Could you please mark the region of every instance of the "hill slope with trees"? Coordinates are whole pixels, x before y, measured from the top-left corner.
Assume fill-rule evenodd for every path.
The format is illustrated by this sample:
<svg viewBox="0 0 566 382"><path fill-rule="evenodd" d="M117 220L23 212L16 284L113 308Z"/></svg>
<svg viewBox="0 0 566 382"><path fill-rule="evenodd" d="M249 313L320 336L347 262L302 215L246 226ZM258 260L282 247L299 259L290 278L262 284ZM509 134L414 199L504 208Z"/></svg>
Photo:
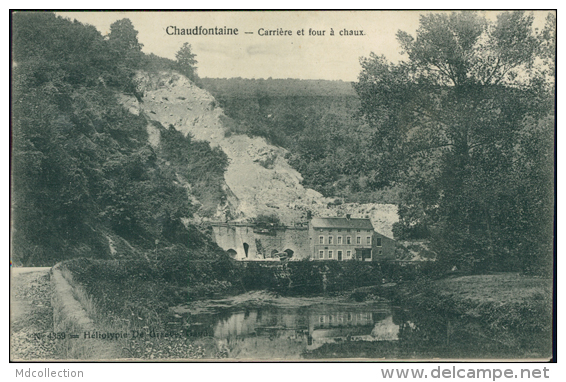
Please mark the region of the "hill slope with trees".
<svg viewBox="0 0 566 382"><path fill-rule="evenodd" d="M228 163L223 151L211 149L210 145L159 125L163 137L161 149L150 146L147 128L149 122L144 116L129 113L118 100L121 94L136 94L135 73L140 69L173 66L173 62L143 55L136 32L128 18L113 23L106 39L94 27L65 19L46 12L21 12L13 14L12 33L12 117L11 178L12 262L24 265L51 265L60 260L76 257L114 258L124 256L148 256L172 247L199 257L222 253L199 229L184 222L197 208L191 203L185 182L190 179L199 187L206 189L215 179L203 173L203 168L221 177Z"/></svg>

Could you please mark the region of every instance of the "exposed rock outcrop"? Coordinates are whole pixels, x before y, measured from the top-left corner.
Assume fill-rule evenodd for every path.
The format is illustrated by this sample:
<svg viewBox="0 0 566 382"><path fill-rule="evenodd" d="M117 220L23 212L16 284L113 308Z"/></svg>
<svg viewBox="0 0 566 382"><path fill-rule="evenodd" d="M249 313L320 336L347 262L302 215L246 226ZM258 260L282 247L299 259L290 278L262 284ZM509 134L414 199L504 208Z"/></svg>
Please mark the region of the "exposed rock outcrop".
<svg viewBox="0 0 566 382"><path fill-rule="evenodd" d="M144 113L146 117L167 126L171 125L185 134L192 134L195 139L208 141L213 146L220 146L231 162L225 174L226 192L229 196L227 203L219 206L215 219L222 219L229 216L238 220L249 220L261 214L276 214L284 224L292 225L297 222L306 222L307 211L317 216L339 216L349 213L354 217L369 217L374 223L375 228L384 235L391 237L391 225L398 219L396 206L373 204L345 204L338 206L328 206L333 199L323 197L319 192L302 187L302 175L291 167L285 158L288 150L268 144L264 138L233 134L226 136L222 120L227 118L210 93L198 87L186 77L174 72L149 73L141 72L136 75L141 102L132 97L123 97L122 102L129 111L134 114ZM149 123L148 130L150 144L156 147L159 143L159 131Z"/></svg>

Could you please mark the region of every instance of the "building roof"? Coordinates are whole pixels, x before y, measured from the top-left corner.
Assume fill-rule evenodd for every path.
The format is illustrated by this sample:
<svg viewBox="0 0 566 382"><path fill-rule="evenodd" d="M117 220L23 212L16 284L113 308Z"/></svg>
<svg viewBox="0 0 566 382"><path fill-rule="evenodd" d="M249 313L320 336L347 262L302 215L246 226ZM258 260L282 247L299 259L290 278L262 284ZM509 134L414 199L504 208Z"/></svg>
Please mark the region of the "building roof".
<svg viewBox="0 0 566 382"><path fill-rule="evenodd" d="M348 219L345 217L316 217L311 220L311 225L315 228L336 228L355 229L374 230L373 226L370 219L364 218L352 218Z"/></svg>

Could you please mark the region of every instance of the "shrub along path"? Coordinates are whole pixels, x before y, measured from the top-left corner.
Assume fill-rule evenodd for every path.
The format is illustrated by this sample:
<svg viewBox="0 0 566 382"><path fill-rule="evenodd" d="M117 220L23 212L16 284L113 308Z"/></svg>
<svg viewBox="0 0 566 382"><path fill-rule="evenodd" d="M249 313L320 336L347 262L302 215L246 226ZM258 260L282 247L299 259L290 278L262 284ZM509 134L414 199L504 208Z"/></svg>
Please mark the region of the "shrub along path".
<svg viewBox="0 0 566 382"><path fill-rule="evenodd" d="M10 359L14 361L19 360L44 360L61 358L57 355L56 340L49 338L49 334L53 331L53 313L51 305L51 286L48 272L50 268L12 268L11 273L10 327L11 331L10 342Z"/></svg>

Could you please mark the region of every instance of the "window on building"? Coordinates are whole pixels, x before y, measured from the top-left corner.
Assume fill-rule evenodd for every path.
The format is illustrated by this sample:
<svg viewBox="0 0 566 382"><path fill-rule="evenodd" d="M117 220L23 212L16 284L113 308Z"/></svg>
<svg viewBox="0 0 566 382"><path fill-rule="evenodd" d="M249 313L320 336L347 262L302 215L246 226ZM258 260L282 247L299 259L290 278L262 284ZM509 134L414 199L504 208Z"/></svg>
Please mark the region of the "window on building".
<svg viewBox="0 0 566 382"><path fill-rule="evenodd" d="M349 258L351 257L351 251L347 251L346 253L346 257Z"/></svg>
<svg viewBox="0 0 566 382"><path fill-rule="evenodd" d="M337 239L337 243L338 245L342 244L342 236L338 236Z"/></svg>
<svg viewBox="0 0 566 382"><path fill-rule="evenodd" d="M378 254L381 255L382 255L382 250L379 250Z"/></svg>
<svg viewBox="0 0 566 382"><path fill-rule="evenodd" d="M351 232L351 230L349 229L347 229L346 232Z"/></svg>
<svg viewBox="0 0 566 382"><path fill-rule="evenodd" d="M333 258L333 252L334 251L330 250L328 252L328 258L331 259Z"/></svg>
<svg viewBox="0 0 566 382"><path fill-rule="evenodd" d="M359 236L357 237L356 238L356 244L361 244L361 237Z"/></svg>
<svg viewBox="0 0 566 382"><path fill-rule="evenodd" d="M320 318L320 323L324 323L325 319L324 321L324 316L321 315Z"/></svg>
<svg viewBox="0 0 566 382"><path fill-rule="evenodd" d="M356 231L359 233L362 231L359 229Z"/></svg>
<svg viewBox="0 0 566 382"><path fill-rule="evenodd" d="M324 244L324 236L319 236L319 244Z"/></svg>
<svg viewBox="0 0 566 382"><path fill-rule="evenodd" d="M325 251L321 250L319 252L319 258L322 259L324 258L324 252Z"/></svg>
<svg viewBox="0 0 566 382"><path fill-rule="evenodd" d="M376 238L376 245L377 247L381 247L382 246L382 242L381 238Z"/></svg>
<svg viewBox="0 0 566 382"><path fill-rule="evenodd" d="M348 236L346 238L346 244L350 245L351 243L351 238L352 237Z"/></svg>
<svg viewBox="0 0 566 382"><path fill-rule="evenodd" d="M366 245L371 245L371 238L369 235L366 239Z"/></svg>
<svg viewBox="0 0 566 382"><path fill-rule="evenodd" d="M343 251L339 250L337 252L338 260L341 260L342 258Z"/></svg>
<svg viewBox="0 0 566 382"><path fill-rule="evenodd" d="M333 243L333 236L329 236L328 239L328 244L332 245Z"/></svg>

